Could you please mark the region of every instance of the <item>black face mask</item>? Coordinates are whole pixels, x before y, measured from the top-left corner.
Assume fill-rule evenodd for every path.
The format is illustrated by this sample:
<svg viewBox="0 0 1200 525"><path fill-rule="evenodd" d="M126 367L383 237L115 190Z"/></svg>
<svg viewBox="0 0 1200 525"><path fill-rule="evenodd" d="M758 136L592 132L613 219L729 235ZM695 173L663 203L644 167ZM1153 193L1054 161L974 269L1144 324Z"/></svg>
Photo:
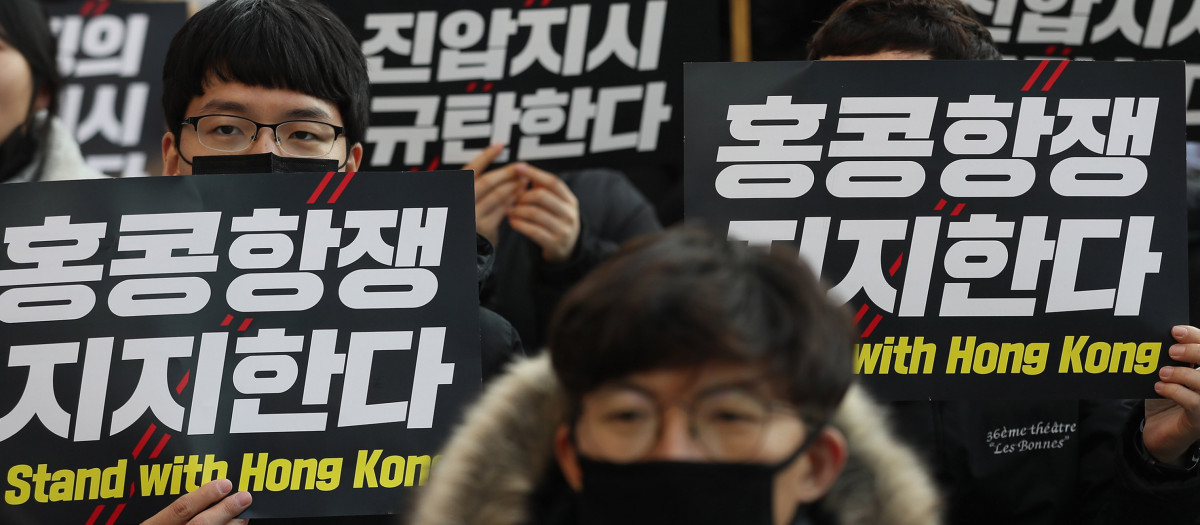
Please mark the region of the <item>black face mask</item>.
<svg viewBox="0 0 1200 525"><path fill-rule="evenodd" d="M775 465L707 462L701 463L662 461L625 463L614 463L578 456L583 482L580 498L580 525L686 524L691 525L772 525L774 480L778 473L792 464L813 442L822 429L822 425L815 428L793 454ZM797 513L805 512L805 507L799 507Z"/></svg>
<svg viewBox="0 0 1200 525"><path fill-rule="evenodd" d="M276 173L324 172L337 171L340 167L336 159L282 157L269 152L264 154L203 156L194 156L191 163L193 174L231 174Z"/></svg>
<svg viewBox="0 0 1200 525"><path fill-rule="evenodd" d="M32 133L23 132L18 126L0 146L0 181L7 181L32 163L38 150L38 141Z"/></svg>

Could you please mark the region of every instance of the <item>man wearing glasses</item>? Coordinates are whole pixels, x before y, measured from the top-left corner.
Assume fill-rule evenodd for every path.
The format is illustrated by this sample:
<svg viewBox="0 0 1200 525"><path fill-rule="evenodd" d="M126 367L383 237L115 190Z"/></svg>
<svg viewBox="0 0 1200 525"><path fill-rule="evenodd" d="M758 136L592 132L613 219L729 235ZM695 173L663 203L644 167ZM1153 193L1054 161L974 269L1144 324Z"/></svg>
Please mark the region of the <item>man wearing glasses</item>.
<svg viewBox="0 0 1200 525"><path fill-rule="evenodd" d="M878 408L851 384L852 329L847 314L830 302L809 269L785 249L765 254L700 231L675 229L633 240L582 280L560 303L550 327L548 355L516 365L490 388L446 447L412 520L415 525L484 524L567 524L910 525L939 523L938 498L930 480L911 451L892 439Z"/></svg>
<svg viewBox="0 0 1200 525"><path fill-rule="evenodd" d="M369 84L365 59L356 40L336 15L316 0L218 0L189 19L171 41L163 68L163 105L167 128L162 140L163 174L358 171L362 157L362 144L368 122ZM216 480L186 495L145 523L152 525L246 523L235 518L252 503L249 492L233 492L229 480ZM479 307L483 378L497 374L514 355L524 355L516 330L495 312ZM383 523L388 517L320 518L319 523ZM477 261L484 279L492 251L486 241L480 241Z"/></svg>
<svg viewBox="0 0 1200 525"><path fill-rule="evenodd" d="M165 60L163 106L169 129L161 141L165 175L195 174L196 158L221 161L218 156L265 154L290 159L280 171L357 171L362 157L362 144L368 117L369 83L362 54L350 32L328 10L314 3L238 0L218 3L205 9L207 16L195 16L176 36ZM247 49L255 42L279 42L270 49ZM244 38L228 38L231 24L237 26ZM231 172L228 162L217 165L216 171Z"/></svg>
<svg viewBox="0 0 1200 525"><path fill-rule="evenodd" d="M191 17L172 39L163 69L163 107L168 130L162 138L163 175L358 171L363 155L362 141L368 126L370 91L365 59L356 40L335 14L317 0L219 0ZM498 374L512 356L525 354L515 327L493 311L481 308L483 378ZM488 277L494 251L484 239L476 238L481 282Z"/></svg>

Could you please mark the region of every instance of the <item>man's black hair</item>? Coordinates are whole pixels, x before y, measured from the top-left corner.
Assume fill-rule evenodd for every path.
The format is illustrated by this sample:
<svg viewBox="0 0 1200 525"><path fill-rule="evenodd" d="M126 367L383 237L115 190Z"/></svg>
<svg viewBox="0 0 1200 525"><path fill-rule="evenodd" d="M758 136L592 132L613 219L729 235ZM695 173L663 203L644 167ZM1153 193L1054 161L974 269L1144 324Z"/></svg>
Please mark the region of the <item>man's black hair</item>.
<svg viewBox="0 0 1200 525"><path fill-rule="evenodd" d="M39 127L34 123L34 104L40 93L49 94L48 114L52 117L57 114L59 90L63 81L56 65L57 41L51 31L42 5L34 0L0 0L0 39L20 53L29 65L32 73L32 96L28 103L29 112L25 125L31 126L31 132L41 145L38 156L34 160L39 166L34 173L34 180L40 179L45 156L49 148L50 118Z"/></svg>
<svg viewBox="0 0 1200 525"><path fill-rule="evenodd" d="M926 52L935 60L992 60L1002 58L988 30L960 0L848 0L837 8L810 41L808 57L811 61L831 56L847 56L866 55L887 51Z"/></svg>
<svg viewBox="0 0 1200 525"><path fill-rule="evenodd" d="M687 368L715 362L761 366L768 384L806 416L818 420L836 408L852 381L852 356L854 339L848 314L830 301L810 269L800 261L794 250L761 251L727 242L724 238L693 228L667 230L633 240L593 271L564 297L551 322L548 341L553 366L572 404L577 407L584 395L605 383L633 373L662 368Z"/></svg>
<svg viewBox="0 0 1200 525"><path fill-rule="evenodd" d="M207 79L239 82L250 86L297 91L333 103L340 110L347 137L347 148L363 140L368 123L369 85L365 59L357 42L343 23L325 6L315 1L295 0L219 0L191 17L181 28L171 42L163 69L163 106L168 129L178 137L188 104L196 97L202 96Z"/></svg>

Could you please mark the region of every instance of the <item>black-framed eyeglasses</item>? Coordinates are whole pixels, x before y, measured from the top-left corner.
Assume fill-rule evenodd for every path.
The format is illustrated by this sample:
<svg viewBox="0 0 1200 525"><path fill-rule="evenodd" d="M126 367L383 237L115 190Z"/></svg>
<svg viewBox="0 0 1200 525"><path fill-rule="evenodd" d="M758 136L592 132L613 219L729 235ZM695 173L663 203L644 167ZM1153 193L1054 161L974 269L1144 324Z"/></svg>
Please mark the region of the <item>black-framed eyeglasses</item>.
<svg viewBox="0 0 1200 525"><path fill-rule="evenodd" d="M249 149L257 139L259 131L264 127L272 130L276 144L281 152L289 156L309 158L325 156L332 152L338 137L345 133L344 127L324 122L309 120L294 120L271 124L260 123L246 118L232 115L214 114L184 118L182 125L192 127L200 144L210 150L228 153L237 153Z"/></svg>

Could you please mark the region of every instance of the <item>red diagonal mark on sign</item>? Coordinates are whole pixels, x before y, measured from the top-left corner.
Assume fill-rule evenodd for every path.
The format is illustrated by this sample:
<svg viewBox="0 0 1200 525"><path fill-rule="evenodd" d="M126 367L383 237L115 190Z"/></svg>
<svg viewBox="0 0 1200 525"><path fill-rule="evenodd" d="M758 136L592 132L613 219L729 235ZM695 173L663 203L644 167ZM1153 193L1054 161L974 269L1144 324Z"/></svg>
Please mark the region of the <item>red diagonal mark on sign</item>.
<svg viewBox="0 0 1200 525"><path fill-rule="evenodd" d="M879 323L882 317L882 316L877 314L873 319L865 331L861 334L861 338L868 338Z"/></svg>
<svg viewBox="0 0 1200 525"><path fill-rule="evenodd" d="M157 458L160 453L170 439L171 438L170 434L164 434L161 438L149 457L151 459Z"/></svg>
<svg viewBox="0 0 1200 525"><path fill-rule="evenodd" d="M1030 90L1033 85L1049 63L1049 60L1043 60L1036 69L1030 77L1020 91L1026 91Z"/></svg>
<svg viewBox="0 0 1200 525"><path fill-rule="evenodd" d="M541 2L541 6L547 6L550 4L551 0L542 0Z"/></svg>
<svg viewBox="0 0 1200 525"><path fill-rule="evenodd" d="M331 180L334 175L334 172L327 172L327 173L317 187L313 193L307 201L307 204L314 204Z"/></svg>
<svg viewBox="0 0 1200 525"><path fill-rule="evenodd" d="M933 210L938 211L942 210L947 203L947 201L941 198Z"/></svg>
<svg viewBox="0 0 1200 525"><path fill-rule="evenodd" d="M129 497L133 497L136 491L135 489L136 485L136 483L131 483L129 491Z"/></svg>
<svg viewBox="0 0 1200 525"><path fill-rule="evenodd" d="M88 16L95 6L95 0L86 0L81 7L79 14L82 16Z"/></svg>
<svg viewBox="0 0 1200 525"><path fill-rule="evenodd" d="M220 326L224 327L225 326L229 326L232 321L234 320L234 316L227 314L227 315L221 323Z"/></svg>
<svg viewBox="0 0 1200 525"><path fill-rule="evenodd" d="M146 431L141 438L133 451L132 456L135 458L137 458L146 444L157 428L155 424L151 423Z"/></svg>
<svg viewBox="0 0 1200 525"><path fill-rule="evenodd" d="M535 0L525 0L524 7L531 7L534 3Z"/></svg>
<svg viewBox="0 0 1200 525"><path fill-rule="evenodd" d="M494 83L490 82L484 84L483 89L486 92L490 91L494 88Z"/></svg>
<svg viewBox="0 0 1200 525"><path fill-rule="evenodd" d="M347 172L344 178L335 191L327 203L334 204L339 198L345 189L353 178L357 172Z"/></svg>
<svg viewBox="0 0 1200 525"><path fill-rule="evenodd" d="M889 270L889 275L894 276L902 264L903 257L903 253L901 253L893 264Z"/></svg>
<svg viewBox="0 0 1200 525"><path fill-rule="evenodd" d="M854 323L856 324L861 321L861 320L867 312L869 308L867 304L863 304L858 311L854 319Z"/></svg>
<svg viewBox="0 0 1200 525"><path fill-rule="evenodd" d="M111 4L111 0L104 0L99 3L97 8L93 14L93 16L99 16L103 14Z"/></svg>
<svg viewBox="0 0 1200 525"><path fill-rule="evenodd" d="M1046 49L1044 53L1044 54L1048 55L1052 55L1056 49L1056 45L1049 45Z"/></svg>
<svg viewBox="0 0 1200 525"><path fill-rule="evenodd" d="M1068 60L1062 60L1046 84L1046 85L1040 90L1044 92L1049 91L1062 73L1065 68L1070 61Z"/></svg>
<svg viewBox="0 0 1200 525"><path fill-rule="evenodd" d="M103 511L106 505L98 505L93 511L91 515L85 525L93 525Z"/></svg>
<svg viewBox="0 0 1200 525"><path fill-rule="evenodd" d="M958 216L964 208L965 207L965 203L959 203L951 213L951 216Z"/></svg>
<svg viewBox="0 0 1200 525"><path fill-rule="evenodd" d="M1062 51L1062 55L1069 55L1073 52L1073 48L1069 47L1064 47Z"/></svg>
<svg viewBox="0 0 1200 525"><path fill-rule="evenodd" d="M184 376L178 384L175 389L177 395L182 393L186 387L190 379L190 370L186 371Z"/></svg>
<svg viewBox="0 0 1200 525"><path fill-rule="evenodd" d="M125 503L120 503L122 504L118 504L112 515L106 522L106 525L112 525L115 523L125 507Z"/></svg>
<svg viewBox="0 0 1200 525"><path fill-rule="evenodd" d="M440 163L440 156L435 156L431 162L429 168L428 166L428 171L434 171L439 167Z"/></svg>
<svg viewBox="0 0 1200 525"><path fill-rule="evenodd" d="M246 331L249 327L254 318L246 318L238 327L237 331L242 332Z"/></svg>
<svg viewBox="0 0 1200 525"><path fill-rule="evenodd" d="M472 81L467 85L466 90L468 92L473 92L477 89L478 85L478 82L474 81Z"/></svg>

